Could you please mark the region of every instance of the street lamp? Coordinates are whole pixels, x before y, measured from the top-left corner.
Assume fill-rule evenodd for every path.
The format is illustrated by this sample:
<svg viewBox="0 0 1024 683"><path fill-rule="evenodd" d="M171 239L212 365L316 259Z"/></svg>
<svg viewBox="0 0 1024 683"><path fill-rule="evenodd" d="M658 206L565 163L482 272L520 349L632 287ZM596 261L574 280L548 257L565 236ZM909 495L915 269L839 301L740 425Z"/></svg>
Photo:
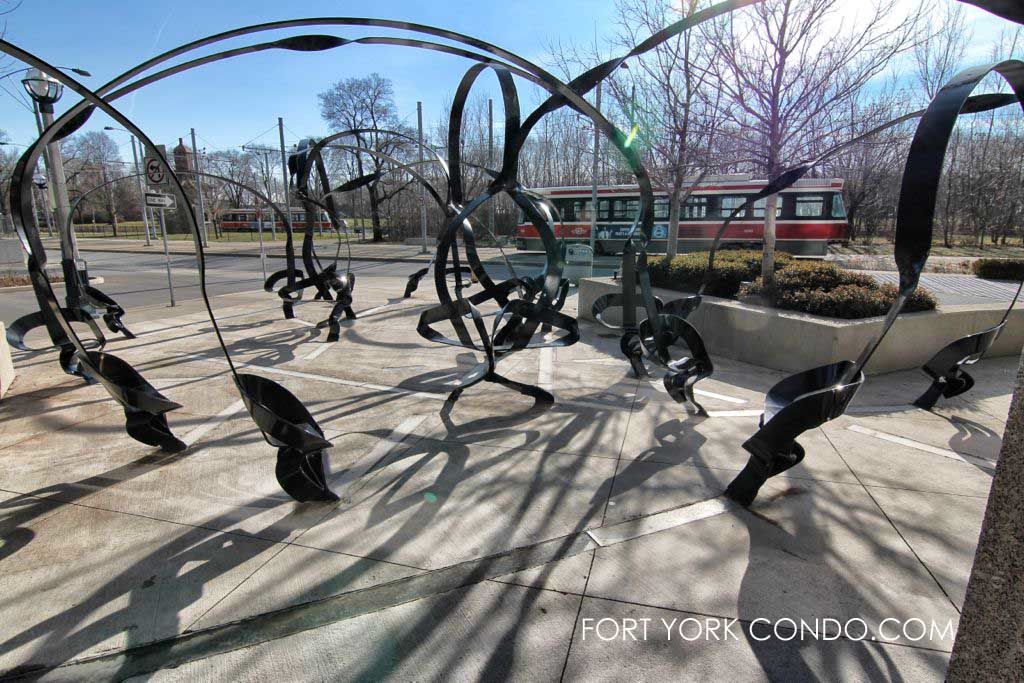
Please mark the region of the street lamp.
<svg viewBox="0 0 1024 683"><path fill-rule="evenodd" d="M140 200L142 203L142 213L144 225L145 243L146 246L151 246L150 235L150 229L149 210L145 202L145 186L141 174L138 154L136 150L136 141L135 136L125 129L113 126L105 126L104 131L119 131L129 133L131 143L135 172L137 178L140 194Z"/></svg>
<svg viewBox="0 0 1024 683"><path fill-rule="evenodd" d="M70 220L70 208L62 159L58 144L52 141L46 145L46 164L54 197L56 219L61 244L62 266L65 282L67 304L69 308L77 308L82 302L82 284L88 282L88 274L84 267L79 269L79 256L77 242ZM41 138L44 130L54 124L53 106L62 96L63 86L58 80L36 68L28 68L21 82L35 105L37 126ZM79 68L69 68L76 74L88 76L89 72Z"/></svg>

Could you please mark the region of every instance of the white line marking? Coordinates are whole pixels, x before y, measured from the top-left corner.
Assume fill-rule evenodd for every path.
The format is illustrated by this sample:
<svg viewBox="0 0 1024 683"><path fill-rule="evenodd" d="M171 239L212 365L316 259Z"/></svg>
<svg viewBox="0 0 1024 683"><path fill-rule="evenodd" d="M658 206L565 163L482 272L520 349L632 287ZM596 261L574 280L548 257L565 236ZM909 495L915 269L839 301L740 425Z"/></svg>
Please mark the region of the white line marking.
<svg viewBox="0 0 1024 683"><path fill-rule="evenodd" d="M913 412L923 410L911 404L900 404L902 405L880 406L857 406L846 408L846 414L869 414L882 413Z"/></svg>
<svg viewBox="0 0 1024 683"><path fill-rule="evenodd" d="M410 434L427 419L428 415L416 415L405 419L385 438L379 441L371 451L364 456L354 465L345 471L337 481L332 484L342 503L351 503L353 495L366 486L369 480L359 482L368 471L378 464L383 465L387 459L404 440Z"/></svg>
<svg viewBox="0 0 1024 683"><path fill-rule="evenodd" d="M554 387L555 365L555 347L546 347L541 349L538 366L538 386L548 391L552 391Z"/></svg>
<svg viewBox="0 0 1024 683"><path fill-rule="evenodd" d="M990 468L994 467L995 463L980 457L964 454L951 450L934 446L854 424L846 427L850 431L936 455L970 464L986 466Z"/></svg>
<svg viewBox="0 0 1024 683"><path fill-rule="evenodd" d="M316 348L302 359L305 360L314 360L324 353L325 351L334 346L337 342L316 342Z"/></svg>
<svg viewBox="0 0 1024 683"><path fill-rule="evenodd" d="M695 394L719 400L730 403L742 405L748 403L747 400L694 388ZM668 395L668 393L661 378L652 376L648 380L651 387L656 391L663 394Z"/></svg>
<svg viewBox="0 0 1024 683"><path fill-rule="evenodd" d="M356 313L357 319L370 316L376 313L390 308L403 302L399 301L378 306L364 311L360 311Z"/></svg>
<svg viewBox="0 0 1024 683"><path fill-rule="evenodd" d="M635 520L631 520L610 526L588 530L587 534L600 546L608 546L684 525L721 514L737 508L736 504L722 496L683 507L654 514Z"/></svg>
<svg viewBox="0 0 1024 683"><path fill-rule="evenodd" d="M728 418L733 417L757 417L761 415L763 411L759 410L738 410L734 411L708 411L709 417L724 417Z"/></svg>
<svg viewBox="0 0 1024 683"><path fill-rule="evenodd" d="M291 320L300 324L311 327L317 327L317 323L310 322L299 318L292 318Z"/></svg>
<svg viewBox="0 0 1024 683"><path fill-rule="evenodd" d="M704 396L735 404L745 404L749 402L746 400L706 391L699 389L694 389L695 394Z"/></svg>
<svg viewBox="0 0 1024 683"><path fill-rule="evenodd" d="M244 409L244 403L241 399L230 405L219 413L185 435L181 440L189 447L193 446L197 441L218 427L224 422L232 417L236 414Z"/></svg>

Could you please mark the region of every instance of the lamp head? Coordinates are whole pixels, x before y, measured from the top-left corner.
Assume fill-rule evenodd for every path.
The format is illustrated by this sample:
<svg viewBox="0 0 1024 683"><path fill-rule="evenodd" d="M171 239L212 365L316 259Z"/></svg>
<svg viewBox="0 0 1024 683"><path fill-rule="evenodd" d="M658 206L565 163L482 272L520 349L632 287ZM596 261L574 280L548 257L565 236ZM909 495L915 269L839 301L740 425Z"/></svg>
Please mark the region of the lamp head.
<svg viewBox="0 0 1024 683"><path fill-rule="evenodd" d="M39 106L42 111L48 111L52 113L52 105L61 98L64 86L57 80L38 69L32 68L27 71L22 83L26 91Z"/></svg>

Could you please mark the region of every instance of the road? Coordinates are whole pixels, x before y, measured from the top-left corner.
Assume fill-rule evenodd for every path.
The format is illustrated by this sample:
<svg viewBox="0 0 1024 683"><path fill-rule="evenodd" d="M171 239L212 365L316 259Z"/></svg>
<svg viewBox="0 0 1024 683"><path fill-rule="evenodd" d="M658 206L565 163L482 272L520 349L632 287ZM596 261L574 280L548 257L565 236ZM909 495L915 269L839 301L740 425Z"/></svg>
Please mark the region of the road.
<svg viewBox="0 0 1024 683"><path fill-rule="evenodd" d="M134 308L167 305L169 301L164 257L161 253L147 254L123 254L91 251L86 253L90 274L102 277L105 282L98 287L130 311ZM1016 290L1015 283L980 280L971 276L931 274L923 274L921 284L936 294L942 304L960 304L1008 302ZM208 289L211 295L217 295L262 289L263 276L259 260L251 257L208 255ZM171 255L171 261L176 301L182 302L199 298L198 271L192 255ZM352 268L359 278L407 276L425 264L406 262L354 261ZM0 299L0 319L8 323L21 316L36 310L35 297L29 288L2 292ZM507 252L517 275L536 274L543 262L539 256ZM607 276L619 268L617 257L598 257L594 275ZM488 271L496 279L505 279L511 274L501 258L487 263ZM896 282L896 273L870 272L881 282ZM281 259L268 259L267 272L282 268L285 262ZM52 264L59 263L59 253L47 252ZM63 297L63 288L58 286L59 293Z"/></svg>

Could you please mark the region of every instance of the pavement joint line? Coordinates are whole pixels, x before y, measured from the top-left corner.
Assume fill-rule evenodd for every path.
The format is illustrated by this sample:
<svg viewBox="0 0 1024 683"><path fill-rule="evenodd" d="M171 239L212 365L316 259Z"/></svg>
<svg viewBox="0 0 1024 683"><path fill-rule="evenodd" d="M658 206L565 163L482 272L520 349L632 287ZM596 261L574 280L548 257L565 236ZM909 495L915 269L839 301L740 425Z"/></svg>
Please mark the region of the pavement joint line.
<svg viewBox="0 0 1024 683"><path fill-rule="evenodd" d="M983 458L967 454L962 454L952 450L938 447L928 444L861 426L857 424L846 426L847 430L921 451L965 463L990 469L995 468L995 463Z"/></svg>
<svg viewBox="0 0 1024 683"><path fill-rule="evenodd" d="M342 504L351 504L353 496L369 484L369 480L361 481L366 474L374 467L378 465L383 466L396 448L404 442L407 437L429 417L428 415L414 415L403 420L388 436L381 440L353 466L346 470L337 481L332 483Z"/></svg>
<svg viewBox="0 0 1024 683"><path fill-rule="evenodd" d="M18 670L16 675L36 677L44 673L55 673L57 679L74 680L124 679L246 648L474 585L498 577L561 560L601 547L590 536L592 529L570 534L488 556L473 559L388 582L278 609L232 622L200 629L135 647L83 657L59 664L43 664ZM667 515L679 517L678 507L603 527L608 530L621 526L638 524L641 520ZM733 509L724 507L717 515ZM612 546L629 539L607 543Z"/></svg>

